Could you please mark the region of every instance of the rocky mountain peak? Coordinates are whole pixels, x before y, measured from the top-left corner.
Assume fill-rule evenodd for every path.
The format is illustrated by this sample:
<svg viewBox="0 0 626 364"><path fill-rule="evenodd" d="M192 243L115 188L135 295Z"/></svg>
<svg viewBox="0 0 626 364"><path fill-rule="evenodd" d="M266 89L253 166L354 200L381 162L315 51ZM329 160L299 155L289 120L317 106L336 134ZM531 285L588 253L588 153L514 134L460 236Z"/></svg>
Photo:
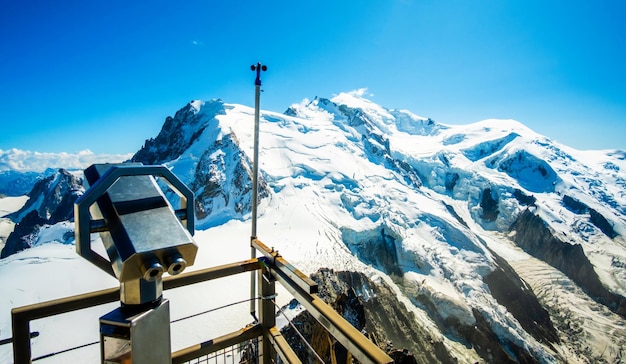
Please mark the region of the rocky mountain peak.
<svg viewBox="0 0 626 364"><path fill-rule="evenodd" d="M9 236L5 245L0 254L0 259L30 247L35 239L41 227L45 225L53 225L62 221L73 220L74 203L84 192L83 180L64 169L59 169L56 173L38 181L29 193L29 198L24 206L19 210L7 216L18 224Z"/></svg>
<svg viewBox="0 0 626 364"><path fill-rule="evenodd" d="M222 101L218 99L204 102L196 100L189 103L184 107L175 113L175 117L167 116L161 130L155 138L151 138L145 141L144 146L132 157L132 161L147 164L159 164L176 159L188 149L193 143L197 141L207 127L215 127L216 123L216 115L225 115L224 105Z"/></svg>
<svg viewBox="0 0 626 364"><path fill-rule="evenodd" d="M317 98L292 105L284 114L262 110L260 117L260 235L305 273L326 269L317 282L327 282L335 292L320 287L322 293L348 320L396 353L412 352L419 362L471 363L476 362L617 362L626 356L626 250L624 151L577 151L552 141L511 120L488 120L466 125L445 125L403 110L387 109L367 100L361 90L329 98ZM195 192L196 227L208 236L238 234L244 224L228 224L230 220L248 220L251 204L254 111L250 107L214 101L192 101L164 123L160 133L145 144L132 160L149 164L164 164ZM44 225L54 209L40 210L35 197L29 208L18 213L25 225ZM21 235L22 247L34 243L34 234ZM236 245L216 243L216 248L230 252ZM319 348L329 342L327 337L319 336Z"/></svg>
<svg viewBox="0 0 626 364"><path fill-rule="evenodd" d="M195 205L195 212L200 225L211 226L233 218L240 219L252 210L252 162L242 150L236 135L232 132L210 144L197 162L193 178L190 182L190 187L195 193L196 198ZM268 197L270 193L267 183L262 176L259 180L259 200Z"/></svg>
<svg viewBox="0 0 626 364"><path fill-rule="evenodd" d="M19 210L7 216L17 223L27 214L35 210L40 218L51 224L66 220L71 220L73 217L73 207L74 201L84 193L83 179L78 177L64 169L59 169L57 172L43 179L39 180L28 194L29 198L25 205Z"/></svg>

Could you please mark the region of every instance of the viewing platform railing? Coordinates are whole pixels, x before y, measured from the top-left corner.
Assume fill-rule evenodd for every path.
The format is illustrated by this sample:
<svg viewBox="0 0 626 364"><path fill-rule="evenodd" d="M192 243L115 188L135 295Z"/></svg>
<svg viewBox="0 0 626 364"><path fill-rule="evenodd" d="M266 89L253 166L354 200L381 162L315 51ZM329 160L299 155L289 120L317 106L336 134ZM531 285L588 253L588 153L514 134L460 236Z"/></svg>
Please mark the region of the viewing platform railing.
<svg viewBox="0 0 626 364"><path fill-rule="evenodd" d="M270 249L257 239L252 239L251 244L262 256L257 258L190 272L164 278L163 289L167 290L243 273L256 271L259 290L258 297L250 298L257 301L258 318L255 323L225 335L204 341L172 353L172 363L197 362L209 362L198 359L220 351L251 342L258 343L258 349L253 351L255 356L253 362L266 364L277 362L277 358L286 363L301 363L300 359L276 326L275 282L279 282L319 323L361 363L393 363L392 359L343 318L336 311L317 296L317 284L290 264L274 250ZM3 342L12 342L14 364L32 363L31 338L36 335L29 330L31 321L117 301L120 299L120 288L113 288L93 292L15 308L11 311L13 337Z"/></svg>

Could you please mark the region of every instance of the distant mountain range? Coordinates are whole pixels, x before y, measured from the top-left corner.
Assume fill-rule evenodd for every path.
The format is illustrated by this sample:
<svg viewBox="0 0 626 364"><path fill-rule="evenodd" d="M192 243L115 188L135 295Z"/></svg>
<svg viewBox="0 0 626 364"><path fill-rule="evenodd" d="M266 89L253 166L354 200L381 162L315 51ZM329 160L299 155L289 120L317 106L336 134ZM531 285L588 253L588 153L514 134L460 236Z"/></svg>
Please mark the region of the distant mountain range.
<svg viewBox="0 0 626 364"><path fill-rule="evenodd" d="M35 182L53 174L57 169L62 168L71 171L82 170L94 163L105 163L122 162L129 159L133 154L96 154L88 150L82 151L78 153L46 153L20 150L16 148L8 150L0 150L0 196L20 196L28 193L33 186Z"/></svg>
<svg viewBox="0 0 626 364"><path fill-rule="evenodd" d="M304 271L313 274L325 289L325 298L341 307L347 316L363 311L352 323L381 345L408 349L418 362L541 362L620 362L626 355L626 151L579 151L557 143L512 120L487 120L467 125L445 125L405 110L387 109L368 100L360 90L325 99L317 97L293 105L284 113L261 111L259 237ZM254 108L213 100L193 101L166 120L159 134L149 139L130 160L147 164L165 164L194 191L197 228L206 231L229 229L228 221L247 221L250 217ZM71 221L71 216L49 219L58 208L84 191L75 173L59 170L36 183L20 170L7 169L21 186L35 186L24 209L9 216L19 227L26 216L37 214L39 227ZM26 241L36 241L38 232L31 230Z"/></svg>

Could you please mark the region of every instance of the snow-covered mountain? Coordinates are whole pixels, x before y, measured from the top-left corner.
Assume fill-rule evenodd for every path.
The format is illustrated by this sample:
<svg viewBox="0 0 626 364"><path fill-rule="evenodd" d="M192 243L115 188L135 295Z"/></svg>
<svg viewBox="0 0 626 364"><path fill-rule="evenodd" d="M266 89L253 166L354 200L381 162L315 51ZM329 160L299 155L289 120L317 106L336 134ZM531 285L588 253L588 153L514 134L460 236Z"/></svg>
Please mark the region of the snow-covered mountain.
<svg viewBox="0 0 626 364"><path fill-rule="evenodd" d="M7 170L0 172L0 197L8 196L11 197L26 195L37 181L49 176L56 172L52 167L41 172L28 171L22 172L17 172L13 170Z"/></svg>
<svg viewBox="0 0 626 364"><path fill-rule="evenodd" d="M70 171L80 171L95 163L109 163L122 162L128 160L133 154L96 154L88 150L81 151L77 153L46 153L20 150L14 148L9 150L0 150L0 197L7 196L11 197L24 195L28 193L36 182L53 174L60 168Z"/></svg>
<svg viewBox="0 0 626 364"><path fill-rule="evenodd" d="M195 193L195 211L198 228L206 228L220 224L234 218L239 219L251 211L252 197L251 160L242 147L235 132L221 126L218 116L227 116L226 111L229 107L217 100L206 103L195 100L176 113L174 118L168 116L157 138L147 140L142 148L132 157L132 161L147 164L167 164L171 166L174 173L185 182ZM259 184L259 198L269 197L270 191L265 180L261 178Z"/></svg>
<svg viewBox="0 0 626 364"><path fill-rule="evenodd" d="M14 230L8 237L0 253L0 258L4 258L35 245L41 238L47 236L41 231L59 223L66 226L61 242L73 242L73 213L74 203L84 192L82 177L77 177L64 169L60 169L55 173L36 182L28 195L28 199L19 210L4 216L16 223Z"/></svg>
<svg viewBox="0 0 626 364"><path fill-rule="evenodd" d="M363 328L377 337L425 354L419 358L423 362L618 362L624 359L626 339L626 152L622 151L578 151L554 142L513 120L487 120L465 126L445 125L404 110L387 109L366 99L362 90L294 104L284 113L262 111L260 143L261 186L258 230L260 239L279 250L293 264L310 275L325 267L319 279L355 298L371 313ZM196 192L197 227L203 231L199 254L205 250L230 252L234 245L220 238L237 235L250 217L254 108L213 100L192 102L166 120L160 133L148 141L131 159L149 164L165 164ZM330 270L345 278L342 284L326 274ZM245 259L250 249L242 243L240 259ZM383 318L401 314L403 319L382 322Z"/></svg>

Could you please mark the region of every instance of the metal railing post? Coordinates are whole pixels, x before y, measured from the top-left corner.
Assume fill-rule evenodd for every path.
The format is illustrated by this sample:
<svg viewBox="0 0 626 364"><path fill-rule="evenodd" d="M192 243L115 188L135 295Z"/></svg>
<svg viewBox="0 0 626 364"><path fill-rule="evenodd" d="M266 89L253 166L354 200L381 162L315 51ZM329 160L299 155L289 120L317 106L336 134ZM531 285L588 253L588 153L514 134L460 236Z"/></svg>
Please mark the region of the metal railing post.
<svg viewBox="0 0 626 364"><path fill-rule="evenodd" d="M30 338L30 321L39 319L118 301L120 296L120 288L116 287L92 292L14 308L11 310L13 335L12 340L14 364L31 363L32 358ZM212 267L165 278L163 284L164 289L167 290L216 279L250 271L254 274L254 270L260 269L259 261L255 259Z"/></svg>
<svg viewBox="0 0 626 364"><path fill-rule="evenodd" d="M30 322L27 317L18 313L13 313L12 318L12 323L13 339L12 344L15 364L26 364L31 363L31 354L30 331Z"/></svg>
<svg viewBox="0 0 626 364"><path fill-rule="evenodd" d="M255 239L253 245L264 257L213 267L165 278L163 282L163 289L167 290L246 272L258 270L259 291L260 297L258 301L259 323L220 337L194 345L188 348L172 353L173 362L178 363L193 359L235 344L262 337L262 342L259 349L263 364L272 363L278 355L283 361L296 364L300 362L297 355L276 327L275 284L280 282L287 291L303 305L312 316L356 358L363 363L392 363L392 359L316 295L317 284L282 258L277 251L268 249L264 244ZM120 293L120 288L112 288L11 309L12 320L14 360L16 364L31 364L30 321L117 301Z"/></svg>
<svg viewBox="0 0 626 364"><path fill-rule="evenodd" d="M275 281L270 273L270 268L264 265L261 270L258 271L258 279L261 299L259 301L259 315L260 323L263 328L263 336L261 349L262 363L265 364L269 364L273 363L274 354L272 344L270 338L270 330L276 326L276 314L273 299L274 301L276 295L275 288Z"/></svg>

